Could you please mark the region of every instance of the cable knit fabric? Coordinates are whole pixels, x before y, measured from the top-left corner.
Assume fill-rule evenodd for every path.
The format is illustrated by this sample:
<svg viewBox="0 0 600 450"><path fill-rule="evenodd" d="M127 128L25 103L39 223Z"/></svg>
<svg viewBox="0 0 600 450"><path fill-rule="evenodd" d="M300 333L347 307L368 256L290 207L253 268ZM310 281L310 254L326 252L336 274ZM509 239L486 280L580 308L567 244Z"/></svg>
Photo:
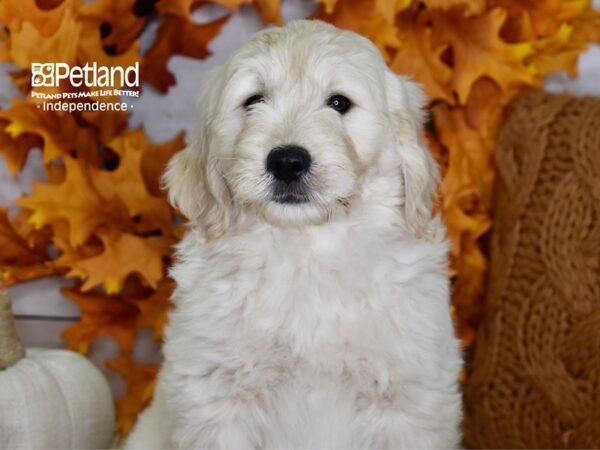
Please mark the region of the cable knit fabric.
<svg viewBox="0 0 600 450"><path fill-rule="evenodd" d="M465 388L465 444L474 448L600 448L600 100L535 93L521 99L511 107L500 137L496 157L498 179L495 200L495 226L491 240L491 265L484 320Z"/></svg>

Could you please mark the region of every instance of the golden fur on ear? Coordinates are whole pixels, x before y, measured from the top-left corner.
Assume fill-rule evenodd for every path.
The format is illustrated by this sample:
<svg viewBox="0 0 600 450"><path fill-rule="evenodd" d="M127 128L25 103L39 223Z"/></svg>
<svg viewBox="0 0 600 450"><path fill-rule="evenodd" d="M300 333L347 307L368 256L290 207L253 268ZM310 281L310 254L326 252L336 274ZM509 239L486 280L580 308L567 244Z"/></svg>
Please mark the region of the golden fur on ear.
<svg viewBox="0 0 600 450"><path fill-rule="evenodd" d="M431 154L425 145L422 130L424 115L423 107L425 102L425 98L421 87L407 77L397 75L389 70L386 74L388 97L388 102L398 153L401 159L401 166L404 189L404 204L407 223L410 229L419 237L426 237L430 235L432 207L432 203L439 177L439 169Z"/></svg>

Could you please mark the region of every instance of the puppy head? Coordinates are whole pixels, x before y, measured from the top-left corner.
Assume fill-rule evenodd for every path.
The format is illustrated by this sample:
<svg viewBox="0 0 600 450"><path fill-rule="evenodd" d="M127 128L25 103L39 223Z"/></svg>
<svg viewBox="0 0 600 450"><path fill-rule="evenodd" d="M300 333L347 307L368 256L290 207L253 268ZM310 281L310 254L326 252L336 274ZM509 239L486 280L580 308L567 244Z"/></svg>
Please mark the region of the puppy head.
<svg viewBox="0 0 600 450"><path fill-rule="evenodd" d="M279 226L298 226L323 223L350 210L364 199L368 185L391 179L398 190L390 188L389 197L399 197L408 227L418 234L430 219L430 198L434 189L435 167L420 138L422 96L419 87L408 79L396 76L386 66L377 48L365 38L318 21L298 21L281 28L267 29L257 34L223 66L216 69L207 81L201 101L201 123L199 135L193 143L170 161L165 177L171 201L195 224L203 228L210 239L221 235L234 217L242 211Z"/></svg>

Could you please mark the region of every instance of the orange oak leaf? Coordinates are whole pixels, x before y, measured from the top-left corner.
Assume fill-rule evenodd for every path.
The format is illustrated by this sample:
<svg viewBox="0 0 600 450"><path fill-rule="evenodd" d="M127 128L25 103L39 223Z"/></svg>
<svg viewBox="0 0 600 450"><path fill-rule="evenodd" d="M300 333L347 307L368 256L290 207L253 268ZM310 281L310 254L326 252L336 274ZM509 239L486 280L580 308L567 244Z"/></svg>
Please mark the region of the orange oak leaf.
<svg viewBox="0 0 600 450"><path fill-rule="evenodd" d="M260 14L264 24L271 23L281 25L282 21L280 13L279 0L211 0L210 2L219 4L232 11L238 10L240 6L254 3ZM156 9L162 14L172 14L188 20L192 19L192 11L197 7L202 5L205 2L201 0L159 0L156 5Z"/></svg>
<svg viewBox="0 0 600 450"><path fill-rule="evenodd" d="M215 3L220 4L233 11L237 10L241 5L254 3L261 16L263 23L268 24L270 23L280 25L283 23L280 15L279 0L211 0Z"/></svg>
<svg viewBox="0 0 600 450"><path fill-rule="evenodd" d="M0 61L5 62L10 62L10 49L9 51L10 41L9 34L7 29L0 29Z"/></svg>
<svg viewBox="0 0 600 450"><path fill-rule="evenodd" d="M323 6L323 12L328 15L332 15L334 11L337 4L338 0L317 0L317 2Z"/></svg>
<svg viewBox="0 0 600 450"><path fill-rule="evenodd" d="M82 29L82 24L76 19L75 14L69 9L65 9L62 17L62 21L57 31L48 36L43 35L31 22L23 22L19 31L12 32L10 36L10 55L14 63L23 68L29 69L32 63L50 63L59 62L74 65L76 58L79 35Z"/></svg>
<svg viewBox="0 0 600 450"><path fill-rule="evenodd" d="M428 8L446 10L454 8L461 8L465 16L468 16L482 13L486 7L486 0L422 0L422 3Z"/></svg>
<svg viewBox="0 0 600 450"><path fill-rule="evenodd" d="M139 274L151 288L156 288L163 277L163 257L169 254L169 242L160 237L153 237L145 238L131 234L114 232L109 233L101 232L98 233L103 245L103 252L91 258L79 260L73 263L71 272L67 275L82 277L86 280L80 290L88 291L97 286L102 285L108 294L115 294L121 291L127 277L133 274Z"/></svg>
<svg viewBox="0 0 600 450"><path fill-rule="evenodd" d="M192 19L192 11L197 7L201 5L205 1L201 0L159 0L156 4L156 8L160 14L171 14L190 20Z"/></svg>
<svg viewBox="0 0 600 450"><path fill-rule="evenodd" d="M516 90L509 94L503 92L495 81L488 77L481 77L473 84L465 109L466 118L469 126L482 132L487 129L496 127L504 106L510 102L514 96L518 94ZM490 130L491 134L496 130Z"/></svg>
<svg viewBox="0 0 600 450"><path fill-rule="evenodd" d="M30 70L26 69L16 70L9 73L9 75L15 88L19 90L24 96L28 96L31 90L32 78L32 74ZM58 89L54 87L39 87L40 91L46 93L54 93L58 92ZM11 62L10 57L7 62Z"/></svg>
<svg viewBox="0 0 600 450"><path fill-rule="evenodd" d="M129 113L122 111L101 111L97 112L87 111L82 113L81 117L85 124L85 126L93 129L95 134L101 143L106 144L110 142L126 130Z"/></svg>
<svg viewBox="0 0 600 450"><path fill-rule="evenodd" d="M45 166L47 179L46 181L50 184L60 184L65 180L66 176L66 171L65 166L63 161L57 160L49 163Z"/></svg>
<svg viewBox="0 0 600 450"><path fill-rule="evenodd" d="M585 43L579 42L572 39L573 27L564 22L553 35L539 39L534 44L535 52L527 61L534 67L541 77L554 72L565 72L575 76L577 72L577 62L579 54L587 47Z"/></svg>
<svg viewBox="0 0 600 450"><path fill-rule="evenodd" d="M466 101L472 85L479 77L488 76L494 79L504 91L517 86L521 87L531 85L535 85L536 81L531 67L525 65L523 60L534 51L533 44L529 42L510 44L503 42L499 36L500 30L506 19L506 11L501 9L495 9L478 16L465 17L461 10L456 8L446 12L432 11L432 39L434 48L445 45L450 45L453 53L454 69L451 84L462 104Z"/></svg>
<svg viewBox="0 0 600 450"><path fill-rule="evenodd" d="M492 163L493 141L490 136L468 125L466 114L463 109L451 109L442 103L434 107L433 112L441 143L448 149L449 162L440 189L442 196L442 208L452 243L451 252L453 267L457 272L455 299L465 303L475 303L483 289L483 278L486 268L485 259L476 241L491 227L490 208L494 176Z"/></svg>
<svg viewBox="0 0 600 450"><path fill-rule="evenodd" d="M110 171L91 168L90 174L97 189L106 200L111 201L115 197L123 201L129 212L131 218L135 218L137 232L147 232L160 229L166 232L172 227L172 209L164 197L157 197L150 194L144 180L141 167L143 155L142 150L125 143L121 150L119 163L117 169Z"/></svg>
<svg viewBox="0 0 600 450"><path fill-rule="evenodd" d="M468 232L479 238L489 227L491 223L489 217L485 220L473 220L466 214L486 214L491 204L492 189L494 176L492 163L493 143L491 136L487 136L480 130L472 128L468 123L465 109L452 109L444 104L438 104L433 109L434 118L440 141L449 150L449 161L447 170L441 185L441 191L443 199L443 210L452 214L452 218L448 220L450 234ZM458 255L459 251L456 247L452 250Z"/></svg>
<svg viewBox="0 0 600 450"><path fill-rule="evenodd" d="M4 129L10 124L4 120L0 120L0 153L4 158L9 172L13 177L16 176L23 166L31 149L36 146L41 147L42 142L39 137L34 135L25 133L17 137L12 137Z"/></svg>
<svg viewBox="0 0 600 450"><path fill-rule="evenodd" d="M97 146L92 130L80 127L75 115L64 112L57 112L43 111L37 104L15 98L10 109L0 111L0 119L10 122L4 128L4 132L8 133L12 138L17 138L27 133L33 134L41 137L44 143L43 148L44 161L48 162L72 152L83 153L88 153Z"/></svg>
<svg viewBox="0 0 600 450"><path fill-rule="evenodd" d="M261 16L263 23L267 24L271 24L282 25L282 19L280 13L279 0L254 0L254 4L255 4Z"/></svg>
<svg viewBox="0 0 600 450"><path fill-rule="evenodd" d="M375 8L378 13L388 22L393 24L398 13L410 7L412 0L375 0Z"/></svg>
<svg viewBox="0 0 600 450"><path fill-rule="evenodd" d="M209 23L199 25L176 16L166 16L161 19L154 45L144 55L140 69L142 78L162 92L166 92L167 88L175 83L175 78L166 66L170 57L176 54L189 57L202 59L210 55L207 45L220 31L224 23L228 20L229 15Z"/></svg>
<svg viewBox="0 0 600 450"><path fill-rule="evenodd" d="M315 14L314 18L330 22L341 28L355 31L371 39L379 49L388 62L390 58L387 50L399 48L401 43L397 35L397 30L393 23L388 22L377 9L373 0L338 0L335 9L332 14L326 14L323 9Z"/></svg>
<svg viewBox="0 0 600 450"><path fill-rule="evenodd" d="M124 72L128 67L133 66L141 60L138 52L139 41L134 41L126 51L113 55L107 53L102 42L100 33L98 29L93 27L84 27L79 38L77 52L77 59L79 64L83 66L87 63L114 68L121 67ZM103 95L94 99L101 101L121 102L118 96L107 96ZM124 86L123 81L119 77L115 77L115 85L108 86L108 89L114 88L119 89ZM96 91L106 90L107 87L96 85L87 88L92 92Z"/></svg>
<svg viewBox="0 0 600 450"><path fill-rule="evenodd" d="M97 339L106 335L111 336L120 346L124 351L131 351L135 334L136 325L140 310L133 304L124 300L123 298L96 293L84 293L76 288L69 289L64 288L60 291L68 298L77 304L81 313L80 320L64 330L61 335L69 348L85 354L88 352L90 344Z"/></svg>
<svg viewBox="0 0 600 450"><path fill-rule="evenodd" d="M582 13L589 4L589 0L488 0L489 8L493 8L500 7L506 9L511 16L518 16L522 14L526 14L530 17L532 26L536 36L541 37L556 33L561 23Z"/></svg>
<svg viewBox="0 0 600 450"><path fill-rule="evenodd" d="M113 201L109 204L100 195L90 179L88 168L73 158L65 157L64 161L66 172L65 180L59 184L47 184L34 182L32 194L18 200L18 204L33 211L29 221L38 229L55 221L69 221L69 238L71 245L76 246L83 244L99 226L111 220L123 220L123 206Z"/></svg>
<svg viewBox="0 0 600 450"><path fill-rule="evenodd" d="M591 10L587 9L583 13L572 19L568 22L573 26L573 41L586 43L589 42L600 43L600 10Z"/></svg>
<svg viewBox="0 0 600 450"><path fill-rule="evenodd" d="M11 222L8 216L8 212L6 208L0 207L0 247L2 250L0 253L0 265L28 265L43 261L43 254L31 248L25 239L20 235Z"/></svg>
<svg viewBox="0 0 600 450"><path fill-rule="evenodd" d="M153 330L153 335L155 340L159 341L163 339L163 332L167 319L167 315L172 306L170 299L173 288L173 282L167 278L161 280L153 294L148 297L139 299L135 299L135 303L140 311L140 315L138 323L138 328L149 328Z"/></svg>
<svg viewBox="0 0 600 450"><path fill-rule="evenodd" d="M450 85L453 70L441 60L441 55L447 46L441 46L434 50L431 43L431 28L423 24L418 23L417 18L414 13L408 11L401 14L397 21L398 27L398 37L401 43L390 65L395 72L407 74L423 84L430 101L443 100L449 103L454 103Z"/></svg>
<svg viewBox="0 0 600 450"><path fill-rule="evenodd" d="M127 130L114 139L107 145L118 154L123 156L129 147L140 151L142 156L141 165L144 181L149 191L152 195L159 196L165 194L160 187L160 178L169 160L174 154L185 146L184 136L184 132L180 132L171 140L158 144L150 141L141 127Z"/></svg>
<svg viewBox="0 0 600 450"><path fill-rule="evenodd" d="M20 209L10 215L10 221L13 227L19 235L26 241L28 246L33 249L40 255L45 255L47 254L48 246L51 242L52 236L52 231L49 227L41 230L36 230L29 221L31 214L31 212L24 209ZM45 259L48 259L47 255L45 257Z"/></svg>
<svg viewBox="0 0 600 450"><path fill-rule="evenodd" d="M116 53L120 53L127 50L134 42L140 33L146 21L145 15L137 14L139 8L136 8L137 0L99 0L87 3L80 7L79 11L79 15L86 27L100 29L103 46L109 48Z"/></svg>
<svg viewBox="0 0 600 450"><path fill-rule="evenodd" d="M2 0L0 3L0 23L4 24L11 32L19 32L24 22L27 22L34 26L43 36L50 36L56 33L62 22L64 14L67 9L73 9L77 3L76 0L64 0L59 2L52 0Z"/></svg>
<svg viewBox="0 0 600 450"><path fill-rule="evenodd" d="M73 276L85 277L86 273L82 271L78 272L75 268L77 261L94 257L102 253L103 248L101 241L97 238L90 239L83 244L78 246L71 245L69 238L69 224L65 221L60 221L52 224L53 235L51 236L53 249L59 254L52 262L58 268L65 270L65 275L70 271Z"/></svg>
<svg viewBox="0 0 600 450"><path fill-rule="evenodd" d="M0 266L0 286L7 287L18 283L59 274L59 273L52 264L48 263L39 264L23 266L15 265Z"/></svg>
<svg viewBox="0 0 600 450"><path fill-rule="evenodd" d="M116 401L117 415L117 419L116 430L122 435L127 435L135 422L137 416L150 402L153 395L156 379L159 369L159 365L149 364L143 364L133 361L126 353L106 362L106 366L120 375L123 379L127 389L125 394Z"/></svg>

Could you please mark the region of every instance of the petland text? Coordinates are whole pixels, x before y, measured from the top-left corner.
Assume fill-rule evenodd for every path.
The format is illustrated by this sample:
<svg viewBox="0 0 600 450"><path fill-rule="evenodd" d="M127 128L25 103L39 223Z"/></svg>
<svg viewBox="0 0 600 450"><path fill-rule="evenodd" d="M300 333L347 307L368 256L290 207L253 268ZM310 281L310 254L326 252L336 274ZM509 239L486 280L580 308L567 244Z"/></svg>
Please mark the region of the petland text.
<svg viewBox="0 0 600 450"><path fill-rule="evenodd" d="M70 66L65 63L32 63L31 67L32 77L32 87L55 87L59 86L62 80L68 80L73 87L82 87L80 86L101 88L108 87L139 87L139 63L137 62L132 66L123 67L119 66L110 67L97 65L94 61L92 64L88 63L84 66Z"/></svg>

